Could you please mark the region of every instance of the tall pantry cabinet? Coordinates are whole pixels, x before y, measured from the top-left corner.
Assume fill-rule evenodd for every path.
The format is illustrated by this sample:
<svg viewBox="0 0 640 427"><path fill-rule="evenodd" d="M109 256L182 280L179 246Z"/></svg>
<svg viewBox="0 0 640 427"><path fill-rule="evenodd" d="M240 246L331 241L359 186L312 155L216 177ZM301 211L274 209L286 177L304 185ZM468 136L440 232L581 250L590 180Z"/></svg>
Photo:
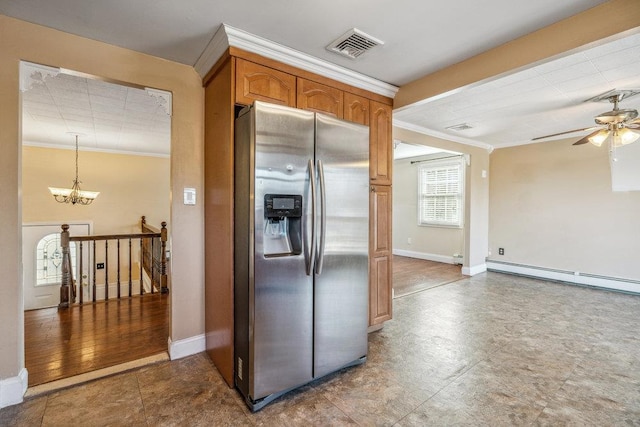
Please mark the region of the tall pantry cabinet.
<svg viewBox="0 0 640 427"><path fill-rule="evenodd" d="M392 156L391 123L392 99L338 82L231 46L204 79L205 92L205 313L206 351L228 384L233 385L234 358L233 351L234 328L233 321L233 226L234 121L239 109L258 100L329 114L347 120L370 126L370 217L369 322L371 329L377 328L392 317L391 246L391 178Z"/></svg>

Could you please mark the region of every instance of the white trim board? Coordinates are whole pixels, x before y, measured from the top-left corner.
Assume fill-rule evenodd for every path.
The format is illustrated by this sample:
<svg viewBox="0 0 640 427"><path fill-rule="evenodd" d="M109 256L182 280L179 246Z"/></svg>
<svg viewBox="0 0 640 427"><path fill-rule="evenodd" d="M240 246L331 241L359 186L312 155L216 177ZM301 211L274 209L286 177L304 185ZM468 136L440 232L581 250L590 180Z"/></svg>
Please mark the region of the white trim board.
<svg viewBox="0 0 640 427"><path fill-rule="evenodd" d="M410 251L398 249L393 249L392 253L395 255L404 256L412 258L421 259L451 264L456 264L455 260L457 259L452 256L449 256L434 254ZM473 276L487 271L487 265L483 263L472 267L463 266L461 270L462 275Z"/></svg>
<svg viewBox="0 0 640 427"><path fill-rule="evenodd" d="M640 294L640 281L611 277L594 275L570 271L553 269L535 266L488 260L486 262L488 270L556 281L590 287L607 289L626 292Z"/></svg>
<svg viewBox="0 0 640 427"><path fill-rule="evenodd" d="M405 250L399 249L393 249L393 255L403 256L413 258L426 260L450 264L454 264L454 257L450 256L435 254L412 251Z"/></svg>
<svg viewBox="0 0 640 427"><path fill-rule="evenodd" d="M168 340L169 354L171 360L176 360L205 351L206 347L206 342L204 333L196 336L191 337L175 341L172 341L170 337Z"/></svg>
<svg viewBox="0 0 640 427"><path fill-rule="evenodd" d="M26 392L28 383L28 372L26 368L22 368L17 376L0 380L0 408L2 408L23 402L23 397Z"/></svg>
<svg viewBox="0 0 640 427"><path fill-rule="evenodd" d="M487 271L487 265L485 263L469 267L463 266L462 270L461 271L462 274L468 276L475 276L475 275L483 273Z"/></svg>

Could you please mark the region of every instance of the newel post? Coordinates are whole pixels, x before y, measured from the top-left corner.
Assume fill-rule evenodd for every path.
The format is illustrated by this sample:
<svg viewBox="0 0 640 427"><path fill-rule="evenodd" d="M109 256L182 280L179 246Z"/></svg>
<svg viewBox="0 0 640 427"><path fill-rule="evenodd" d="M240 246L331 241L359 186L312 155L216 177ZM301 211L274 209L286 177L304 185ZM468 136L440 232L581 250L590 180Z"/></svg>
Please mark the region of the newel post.
<svg viewBox="0 0 640 427"><path fill-rule="evenodd" d="M161 293L168 293L169 291L167 281L166 265L167 263L166 250L167 234L166 221L161 222L161 274L160 279L161 283Z"/></svg>
<svg viewBox="0 0 640 427"><path fill-rule="evenodd" d="M70 307L70 290L72 285L70 248L69 245L69 224L63 224L62 227L61 238L62 258L61 269L62 275L60 291L60 302L58 308L62 309Z"/></svg>

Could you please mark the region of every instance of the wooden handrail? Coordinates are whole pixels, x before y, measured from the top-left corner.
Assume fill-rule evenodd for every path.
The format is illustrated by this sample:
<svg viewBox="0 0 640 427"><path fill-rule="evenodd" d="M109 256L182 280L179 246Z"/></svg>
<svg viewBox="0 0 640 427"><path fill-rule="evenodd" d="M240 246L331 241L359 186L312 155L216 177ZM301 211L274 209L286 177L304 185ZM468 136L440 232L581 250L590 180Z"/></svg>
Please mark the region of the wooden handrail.
<svg viewBox="0 0 640 427"><path fill-rule="evenodd" d="M62 260L62 281L60 289L60 299L59 308L67 308L76 301L76 290L73 275L71 259L70 242L79 242L80 248L79 254L80 262L80 277L82 277L82 254L83 242L93 242L92 246L87 244L88 249L93 251L93 302L96 302L96 241L104 241L105 295L105 300L109 300L109 274L108 270L109 240L117 240L117 298L121 299L120 240L128 240L128 256L128 297L132 297L132 241L139 240L140 264L140 295L144 295L143 282L143 272L147 272L151 280L151 294L157 289L164 294L168 292L166 245L168 234L166 222L162 221L160 231L147 224L144 215L141 221L141 233L99 235L87 236L69 236L69 225L63 223L61 232ZM84 304L84 295L81 281L80 282L79 303ZM153 241L159 241L159 245Z"/></svg>
<svg viewBox="0 0 640 427"><path fill-rule="evenodd" d="M141 233L121 234L101 235L79 236L70 236L69 239L71 241L90 241L97 240L95 241L108 240L115 240L133 238L131 239L140 238L151 238L162 237L160 233L155 233L143 232Z"/></svg>

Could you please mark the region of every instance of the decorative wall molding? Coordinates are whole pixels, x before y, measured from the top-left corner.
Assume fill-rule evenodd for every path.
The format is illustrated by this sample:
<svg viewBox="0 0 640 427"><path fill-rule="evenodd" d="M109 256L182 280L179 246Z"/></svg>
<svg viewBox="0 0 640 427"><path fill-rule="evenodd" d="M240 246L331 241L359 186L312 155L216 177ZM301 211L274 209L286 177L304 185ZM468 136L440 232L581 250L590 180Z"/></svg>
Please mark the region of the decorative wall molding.
<svg viewBox="0 0 640 427"><path fill-rule="evenodd" d="M175 341L172 341L170 337L168 340L169 354L171 360L176 360L205 351L206 347L205 334L201 334L199 335Z"/></svg>
<svg viewBox="0 0 640 427"><path fill-rule="evenodd" d="M21 92L24 92L32 88L34 84L44 84L47 78L54 77L60 73L60 69L58 68L22 61L20 63L20 80L19 87Z"/></svg>
<svg viewBox="0 0 640 427"><path fill-rule="evenodd" d="M426 260L444 263L451 264L455 263L454 257L450 256L435 254L419 252L405 250L399 249L393 249L392 254L402 256L413 258Z"/></svg>
<svg viewBox="0 0 640 427"><path fill-rule="evenodd" d="M222 24L194 66L197 72L203 78L228 47L235 47L311 72L330 78L337 81L391 98L395 96L399 88L394 86L329 62L295 50L228 25Z"/></svg>
<svg viewBox="0 0 640 427"><path fill-rule="evenodd" d="M541 279L557 281L572 284L591 287L608 289L620 291L640 294L640 281L613 277L589 274L548 268L500 261L487 260L487 267L489 271L494 271L532 277Z"/></svg>
<svg viewBox="0 0 640 427"><path fill-rule="evenodd" d="M0 408L2 408L21 403L26 392L28 384L28 373L26 368L22 368L17 376L8 378L0 381Z"/></svg>
<svg viewBox="0 0 640 427"><path fill-rule="evenodd" d="M145 90L147 94L155 99L159 106L163 107L165 112L168 116L172 116L172 94L171 92L145 87Z"/></svg>

